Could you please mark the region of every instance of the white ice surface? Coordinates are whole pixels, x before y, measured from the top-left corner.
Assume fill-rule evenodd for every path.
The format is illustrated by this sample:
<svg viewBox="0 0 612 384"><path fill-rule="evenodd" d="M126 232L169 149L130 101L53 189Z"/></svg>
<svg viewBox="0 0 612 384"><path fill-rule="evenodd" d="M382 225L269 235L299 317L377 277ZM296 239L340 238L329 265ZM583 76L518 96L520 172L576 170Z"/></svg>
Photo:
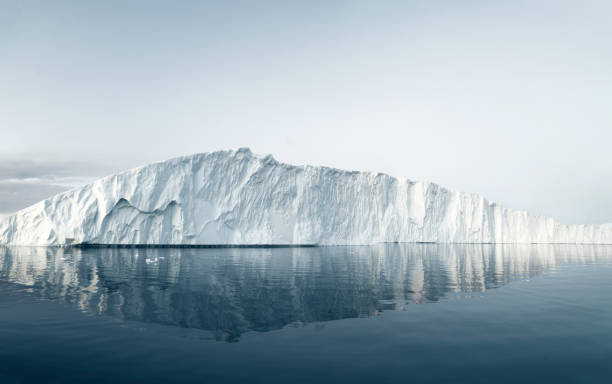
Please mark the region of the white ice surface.
<svg viewBox="0 0 612 384"><path fill-rule="evenodd" d="M523 243L599 243L612 244L612 228L599 225L563 225L550 218L505 208L478 195L451 191L433 183L398 179L384 174L344 171L325 167L295 166L279 163L270 156L261 157L243 149L192 155L152 164L103 178L85 186L57 195L0 220L0 245L62 245L82 243L105 244L310 244L329 245L391 242Z"/></svg>

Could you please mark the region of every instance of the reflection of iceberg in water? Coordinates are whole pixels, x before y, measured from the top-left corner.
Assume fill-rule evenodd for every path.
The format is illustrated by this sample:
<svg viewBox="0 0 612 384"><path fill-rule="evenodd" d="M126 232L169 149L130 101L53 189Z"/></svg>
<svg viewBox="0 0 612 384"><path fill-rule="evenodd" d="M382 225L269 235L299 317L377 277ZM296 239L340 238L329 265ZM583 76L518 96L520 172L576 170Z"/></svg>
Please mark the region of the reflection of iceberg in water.
<svg viewBox="0 0 612 384"><path fill-rule="evenodd" d="M388 244L379 246L265 249L116 249L0 248L0 280L24 286L42 297L72 304L88 313L109 315L131 320L210 330L222 339L237 340L240 334L250 330L263 331L282 328L287 325L375 315L382 310L404 308L407 304L437 301L450 292L479 292L506 284L515 279L528 278L562 264L575 263L593 263L612 255L612 247L593 245L580 246L566 245L462 245L440 244Z"/></svg>

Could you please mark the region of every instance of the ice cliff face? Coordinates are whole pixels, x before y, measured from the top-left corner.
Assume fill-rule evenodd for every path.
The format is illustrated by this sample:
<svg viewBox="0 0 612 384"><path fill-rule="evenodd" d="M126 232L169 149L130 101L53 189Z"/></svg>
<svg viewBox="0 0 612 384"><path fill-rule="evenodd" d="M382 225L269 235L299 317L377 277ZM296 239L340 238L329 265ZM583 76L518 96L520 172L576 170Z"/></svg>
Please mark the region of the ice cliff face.
<svg viewBox="0 0 612 384"><path fill-rule="evenodd" d="M510 209L489 202L479 195L450 191L432 183L397 179L387 175L361 172L349 172L325 167L295 166L279 163L270 156L258 157L245 148L177 158L149 165L104 178L83 187L60 194L36 204L0 221L0 244L20 245L119 244L303 244L333 245L338 244L370 244L382 242L533 243L612 243L612 228L595 225L563 225L549 218Z"/></svg>

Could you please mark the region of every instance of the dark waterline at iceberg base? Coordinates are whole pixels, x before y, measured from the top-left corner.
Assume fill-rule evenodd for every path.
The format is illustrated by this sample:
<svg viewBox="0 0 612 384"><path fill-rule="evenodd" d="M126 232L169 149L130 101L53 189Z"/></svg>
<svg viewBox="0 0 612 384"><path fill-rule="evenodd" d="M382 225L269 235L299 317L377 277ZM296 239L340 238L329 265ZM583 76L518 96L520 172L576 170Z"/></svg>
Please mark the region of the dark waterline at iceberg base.
<svg viewBox="0 0 612 384"><path fill-rule="evenodd" d="M612 369L612 246L388 244L358 247L222 249L0 248L0 383L56 382L61 383L93 382L106 383L126 382L288 383L326 382L505 383L608 383Z"/></svg>

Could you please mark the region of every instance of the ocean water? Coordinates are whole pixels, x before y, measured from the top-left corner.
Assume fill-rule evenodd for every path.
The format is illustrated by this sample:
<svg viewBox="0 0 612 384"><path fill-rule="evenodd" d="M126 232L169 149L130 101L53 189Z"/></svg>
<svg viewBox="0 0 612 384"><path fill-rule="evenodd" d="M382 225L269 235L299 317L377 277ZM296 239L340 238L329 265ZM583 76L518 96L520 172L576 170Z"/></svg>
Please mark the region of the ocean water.
<svg viewBox="0 0 612 384"><path fill-rule="evenodd" d="M172 249L70 248L0 248L0 383L345 383L612 383L612 246L387 244L363 247Z"/></svg>

